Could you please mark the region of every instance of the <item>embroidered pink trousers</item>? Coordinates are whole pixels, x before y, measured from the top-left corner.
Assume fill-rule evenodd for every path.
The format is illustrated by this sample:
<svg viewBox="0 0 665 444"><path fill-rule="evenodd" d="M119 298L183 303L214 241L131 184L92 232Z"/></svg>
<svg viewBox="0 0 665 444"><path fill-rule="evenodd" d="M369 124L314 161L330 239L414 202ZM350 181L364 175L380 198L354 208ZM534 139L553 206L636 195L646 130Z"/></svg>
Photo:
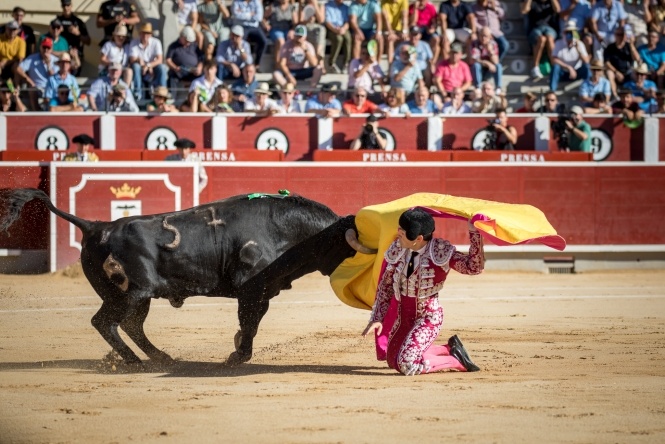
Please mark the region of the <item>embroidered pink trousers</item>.
<svg viewBox="0 0 665 444"><path fill-rule="evenodd" d="M447 345L433 345L438 336L443 322L443 310L440 306L436 297L419 300L411 297L401 297L401 301L392 298L388 311L384 318L382 335L376 336L377 350L377 359L382 360L387 360L388 366L404 374L416 366L422 366L422 373L430 373L448 370L466 371L459 361L451 356Z"/></svg>

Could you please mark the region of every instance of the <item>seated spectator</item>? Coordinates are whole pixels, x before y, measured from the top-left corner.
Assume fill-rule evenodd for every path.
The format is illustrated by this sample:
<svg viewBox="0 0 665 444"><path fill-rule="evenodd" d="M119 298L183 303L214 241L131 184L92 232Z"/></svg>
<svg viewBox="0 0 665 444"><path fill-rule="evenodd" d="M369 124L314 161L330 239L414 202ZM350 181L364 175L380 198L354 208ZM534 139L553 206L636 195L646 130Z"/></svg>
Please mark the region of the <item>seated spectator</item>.
<svg viewBox="0 0 665 444"><path fill-rule="evenodd" d="M13 112L25 112L27 109L21 100L18 89L14 87L13 83L10 78L6 80L0 80L0 113Z"/></svg>
<svg viewBox="0 0 665 444"><path fill-rule="evenodd" d="M127 39L128 34L127 27L123 25L118 25L114 31L111 40L107 41L102 47L99 68L100 75L104 75L110 64L120 64L123 68L123 72L122 77L126 84L131 84L133 73L129 64L129 43Z"/></svg>
<svg viewBox="0 0 665 444"><path fill-rule="evenodd" d="M572 81L578 79L587 80L590 74L588 65L589 58L584 45L576 36L576 31L573 24L569 24L565 30L563 38L556 41L553 51L552 71L550 75L550 90L557 91L560 81Z"/></svg>
<svg viewBox="0 0 665 444"><path fill-rule="evenodd" d="M280 51L278 67L273 74L275 80L281 87L285 86L287 82L295 84L297 80L303 80L310 79L310 86L313 88L317 85L323 73L313 45L306 40L307 30L304 25L298 25L295 29L293 39L286 42Z"/></svg>
<svg viewBox="0 0 665 444"><path fill-rule="evenodd" d="M462 60L463 56L463 50L462 45L458 42L454 42L450 48L450 55L448 59L440 62L437 67L434 75L433 82L441 94L445 97L451 93L454 88L458 87L465 91L469 89L472 85L472 76L469 66Z"/></svg>
<svg viewBox="0 0 665 444"><path fill-rule="evenodd" d="M390 69L390 84L391 88L399 88L404 90L408 98L417 88L425 85L423 79L422 74L416 59L417 56L415 48L407 44L401 46L399 53L399 57L394 61Z"/></svg>
<svg viewBox="0 0 665 444"><path fill-rule="evenodd" d="M434 102L430 98L430 93L428 87L420 86L416 91L413 99L407 102L410 114L415 115L432 114L437 114L440 110L436 107Z"/></svg>
<svg viewBox="0 0 665 444"><path fill-rule="evenodd" d="M218 86L212 101L208 105L210 109L214 112L219 113L232 113L236 111L236 107L234 107L234 103L233 94L231 90L228 86L224 85ZM243 107L238 109L244 109L244 105Z"/></svg>
<svg viewBox="0 0 665 444"><path fill-rule="evenodd" d="M18 85L18 80L16 72L26 55L26 42L18 36L19 30L19 23L12 19L5 27L5 31L0 37L0 79L13 79Z"/></svg>
<svg viewBox="0 0 665 444"><path fill-rule="evenodd" d="M534 108L537 97L533 92L526 92L523 98L523 106L515 111L517 113L537 113L536 109Z"/></svg>
<svg viewBox="0 0 665 444"><path fill-rule="evenodd" d="M624 9L622 2L618 0L597 0L591 12L591 16L589 22L591 32L593 36L593 54L596 59L602 60L604 48L613 41L616 29L625 27L627 15Z"/></svg>
<svg viewBox="0 0 665 444"><path fill-rule="evenodd" d="M324 25L325 19L325 14L324 5L320 4L318 0L299 0L299 10L298 23L304 26L307 30L307 41L312 44L316 52L318 61L323 65L325 53L326 29Z"/></svg>
<svg viewBox="0 0 665 444"><path fill-rule="evenodd" d="M400 42L405 41L408 37L409 26L408 15L408 11L409 5L408 0L381 0L382 13L384 22L383 27L387 52L388 63L391 64L394 59L395 45Z"/></svg>
<svg viewBox="0 0 665 444"><path fill-rule="evenodd" d="M64 161L95 162L100 160L97 154L91 151L94 147L94 139L87 134L79 134L72 139L73 143L76 144L76 151L71 153L66 154L63 158Z"/></svg>
<svg viewBox="0 0 665 444"><path fill-rule="evenodd" d="M619 91L619 100L615 102L611 105L612 111L615 114L620 114L629 120L635 120L643 117L644 111L640 106L640 104L633 100L634 98L632 92L627 89Z"/></svg>
<svg viewBox="0 0 665 444"><path fill-rule="evenodd" d="M607 95L602 92L597 92L593 97L590 103L586 104L583 109L585 114L612 114L612 106L608 103L609 95Z"/></svg>
<svg viewBox="0 0 665 444"><path fill-rule="evenodd" d="M505 55L509 45L501 28L501 22L504 18L505 14L504 10L498 0L477 0L472 9L475 17L477 34L485 28L489 28L492 36L498 45L499 55L499 60L502 60Z"/></svg>
<svg viewBox="0 0 665 444"><path fill-rule="evenodd" d="M652 107L649 111L653 114L665 114L665 92L661 91L657 91L656 96L656 106Z"/></svg>
<svg viewBox="0 0 665 444"><path fill-rule="evenodd" d="M55 19L50 22L49 28L49 32L41 36L38 43L40 44L45 38L50 38L53 43L53 55L60 58L62 54L69 51L70 47L68 42L62 34L63 30L62 23L57 19ZM80 66L80 62L77 66L73 58L72 69L76 69ZM76 57L78 57L78 52L76 52ZM69 56L72 56L71 52Z"/></svg>
<svg viewBox="0 0 665 444"><path fill-rule="evenodd" d="M26 56L35 53L36 47L36 40L33 28L23 22L25 15L25 10L19 6L15 6L12 11L12 19L18 23L18 37L25 41L26 49ZM0 28L0 36L4 35L6 31L6 25L2 25Z"/></svg>
<svg viewBox="0 0 665 444"><path fill-rule="evenodd" d="M111 40L113 32L118 24L123 24L127 27L128 35L132 36L133 30L133 26L140 22L140 18L136 7L132 2L125 0L108 0L101 3L96 19L96 27L104 29L104 36L99 45L101 47L109 40Z"/></svg>
<svg viewBox="0 0 665 444"><path fill-rule="evenodd" d="M475 87L479 88L482 82L492 77L497 88L497 92L500 93L502 85L502 66L500 62L499 52L499 48L497 44L494 40L488 27L484 27L479 32L479 38L472 41L469 60L471 66Z"/></svg>
<svg viewBox="0 0 665 444"><path fill-rule="evenodd" d="M305 113L313 113L322 118L340 117L342 106L338 99L334 96L337 90L336 85L326 84L322 85L317 95L307 100L305 107Z"/></svg>
<svg viewBox="0 0 665 444"><path fill-rule="evenodd" d="M558 98L555 92L550 90L544 94L544 102L538 110L537 113L548 113L561 114L561 115L565 113L565 104L559 103Z"/></svg>
<svg viewBox="0 0 665 444"><path fill-rule="evenodd" d="M258 85L258 81L256 79L256 67L252 64L245 64L242 70L242 77L236 80L232 85L232 89L238 94L242 96L243 103L246 98L250 99L254 97L254 92Z"/></svg>
<svg viewBox="0 0 665 444"><path fill-rule="evenodd" d="M203 37L203 49L204 53L209 53L214 54L215 50L219 43L228 37L225 32L224 20L230 18L230 12L224 1L212 0L205 0L197 6L198 17L198 21Z"/></svg>
<svg viewBox="0 0 665 444"><path fill-rule="evenodd" d="M48 108L50 112L80 112L84 110L73 97L77 97L71 93L70 87L63 83L57 86L55 95L50 100L48 104Z"/></svg>
<svg viewBox="0 0 665 444"><path fill-rule="evenodd" d="M166 63L169 69L168 73L169 83L172 89L180 82L189 83L202 74L202 53L198 47L193 43L196 41L196 35L194 31L191 27L186 26L181 32L179 38L167 48Z"/></svg>
<svg viewBox="0 0 665 444"><path fill-rule="evenodd" d="M328 69L333 73L346 73L346 71L351 59L351 34L349 28L349 8L344 2L344 0L328 0L325 6L325 27L327 28L326 37L330 44L330 54L327 65ZM341 52L343 55L343 61L341 67L337 65L337 60Z"/></svg>
<svg viewBox="0 0 665 444"><path fill-rule="evenodd" d="M410 28L408 38L398 45L397 50L398 53L404 45L409 45L415 49L416 53L416 60L418 67L420 70L424 81L427 86L430 86L432 82L432 73L435 69L436 66L430 46L428 44L421 40L421 31L419 27L415 26Z"/></svg>
<svg viewBox="0 0 665 444"><path fill-rule="evenodd" d="M378 48L377 53L371 55L378 57L383 53L383 32L382 28L383 24L381 8L378 2L371 0L354 0L351 4L349 10L349 23L353 40L353 58L359 58L360 54L360 50L363 42L368 42L372 39L376 40Z"/></svg>
<svg viewBox="0 0 665 444"><path fill-rule="evenodd" d="M495 121L490 125L494 128L496 135L494 139L496 145L491 149L502 150L514 150L515 145L518 137L516 128L508 124L508 118L506 110L502 108L498 108L495 112Z"/></svg>
<svg viewBox="0 0 665 444"><path fill-rule="evenodd" d="M267 116L275 114L281 110L276 101L269 97L271 94L269 85L265 82L260 82L254 93L254 98L246 101L244 108L244 112L253 112L260 116Z"/></svg>
<svg viewBox="0 0 665 444"><path fill-rule="evenodd" d="M233 0L231 8L233 27L240 25L243 29L245 39L249 42L255 44L256 50L256 55L254 59L255 66L259 67L264 52L268 42L266 37L260 26L263 19L264 10L261 0Z"/></svg>
<svg viewBox="0 0 665 444"><path fill-rule="evenodd" d="M154 90L152 96L153 97L151 102L147 104L146 111L150 112L163 113L176 113L180 110L174 105L167 102L172 98L166 86L157 86Z"/></svg>
<svg viewBox="0 0 665 444"><path fill-rule="evenodd" d="M468 103L465 102L464 97L464 90L459 87L454 87L451 92L451 100L445 103L442 110L442 114L447 115L458 115L470 113L472 112L472 110Z"/></svg>
<svg viewBox="0 0 665 444"><path fill-rule="evenodd" d="M646 1L642 2L644 16L643 18L647 29L657 29L662 36L665 32L665 0L653 0L651 1Z"/></svg>
<svg viewBox="0 0 665 444"><path fill-rule="evenodd" d="M202 42L203 36L201 33L197 32L198 16L197 0L176 0L177 10L176 12L177 28L180 33L184 27L188 26L192 27L196 33L196 40L198 48L202 48Z"/></svg>
<svg viewBox="0 0 665 444"><path fill-rule="evenodd" d="M420 29L422 40L428 43L431 49L433 63L437 62L439 57L441 38L437 32L438 20L438 13L436 7L432 4L430 0L417 0L409 6L409 12L411 27L416 26Z"/></svg>
<svg viewBox="0 0 665 444"><path fill-rule="evenodd" d="M634 36L628 36L624 27L620 27L615 30L615 41L606 47L604 51L604 58L607 77L610 83L612 97L618 98L617 90L629 79L635 62L640 60L639 54L634 44Z"/></svg>
<svg viewBox="0 0 665 444"><path fill-rule="evenodd" d="M48 78L44 95L45 102L47 110L49 105L53 100L58 99L58 88L61 84L67 86L68 98L68 103L78 104L80 91L78 86L77 79L70 73L71 65L71 58L69 53L64 53L57 63L58 65L58 70Z"/></svg>
<svg viewBox="0 0 665 444"><path fill-rule="evenodd" d="M378 119L374 114L367 117L365 125L361 129L360 133L356 139L352 143L350 149L355 150L378 149L385 150L387 143L386 139L379 133Z"/></svg>
<svg viewBox="0 0 665 444"><path fill-rule="evenodd" d="M606 97L605 102L609 102L611 95L611 89L609 81L603 76L604 67L601 61L593 59L590 65L591 73L591 77L583 82L580 86L579 93L579 98L585 107L592 104L593 98L597 93L603 93Z"/></svg>
<svg viewBox="0 0 665 444"><path fill-rule="evenodd" d="M129 60L133 74L133 80L132 87L136 99L140 101L143 97L144 87L148 85L155 87L161 86L166 88L167 82L167 69L163 59L163 50L161 41L153 36L153 28L151 23L146 23L141 26L139 38L133 40L129 47Z"/></svg>
<svg viewBox="0 0 665 444"><path fill-rule="evenodd" d="M249 43L243 39L244 33L244 29L241 25L236 25L231 28L230 38L220 43L217 48L216 60L219 64L218 69L218 75L221 80L232 79L240 79L242 75L242 69L249 64L253 64L253 60Z"/></svg>
<svg viewBox="0 0 665 444"><path fill-rule="evenodd" d="M547 54L550 62L554 59L552 53L557 35L556 29L559 18L558 14L560 10L559 3L555 0L524 0L521 4L520 9L522 15L526 16L528 25L526 30L528 39L533 51L533 61L534 65L531 71L531 76L536 80L542 79L543 75L540 69L540 65L543 54ZM566 27L561 25L560 30ZM573 0L575 3L580 0ZM575 26L577 30L577 22Z"/></svg>
<svg viewBox="0 0 665 444"><path fill-rule="evenodd" d="M655 83L648 79L649 72L646 64L642 62L634 71L634 80L629 81L624 84L623 88L631 91L633 96L633 101L639 103L640 107L645 111L649 110L651 106L655 105L655 96L657 88Z"/></svg>
<svg viewBox="0 0 665 444"><path fill-rule="evenodd" d="M39 100L43 97L49 77L56 73L59 69L57 64L58 58L52 54L52 41L49 37L41 41L39 53L32 54L23 60L16 72L18 77L26 83L32 89L28 90L31 110L40 111Z"/></svg>
<svg viewBox="0 0 665 444"><path fill-rule="evenodd" d="M109 65L107 74L99 78L92 83L88 92L88 96L89 106L92 111L111 111L111 104L110 99L114 99L114 106L121 105L130 110L138 110L132 94L127 94L128 85L120 79L122 71L122 65L117 63ZM121 85L123 89L118 88L118 92L116 93L116 97L113 97L114 89L117 85ZM123 102L127 102L126 106Z"/></svg>
<svg viewBox="0 0 665 444"><path fill-rule="evenodd" d="M472 108L474 113L495 113L497 109L505 109L507 104L505 97L496 94L494 86L489 82L482 82L480 90L480 96L473 104Z"/></svg>
<svg viewBox="0 0 665 444"><path fill-rule="evenodd" d="M345 102L342 107L344 114L348 115L353 114L373 113L379 110L377 105L368 99L368 91L361 87L356 87L351 99Z"/></svg>
<svg viewBox="0 0 665 444"><path fill-rule="evenodd" d="M78 61L79 65L78 69L73 70L72 74L79 75L84 59L84 46L92 44L85 22L73 13L72 0L61 0L62 14L57 16L55 20L59 20L62 25L62 35L68 43L70 48L70 56Z"/></svg>
<svg viewBox="0 0 665 444"><path fill-rule="evenodd" d="M188 98L189 110L191 112L213 112L207 105L212 99L218 86L222 85L224 83L217 78L217 65L215 61L209 61L204 67L202 76L194 80L190 85ZM186 110L181 107L181 110L185 111Z"/></svg>
<svg viewBox="0 0 665 444"><path fill-rule="evenodd" d="M563 30L570 21L575 22L577 30L580 36L585 35L585 40L587 34L590 38L592 36L585 31L591 15L592 8L591 3L587 0L558 0L560 12L558 13L559 25L559 29ZM592 46L592 40L588 40L588 45L586 40L584 41L588 48ZM597 0L593 0L594 4Z"/></svg>
<svg viewBox="0 0 665 444"><path fill-rule="evenodd" d="M294 98L296 90L295 89L295 85L291 83L287 83L284 87L279 90L280 98L277 102L280 108L280 114L284 114L301 113L300 105Z"/></svg>
<svg viewBox="0 0 665 444"><path fill-rule="evenodd" d="M664 84L665 66L665 47L659 43L660 36L661 36L657 29L651 29L648 34L648 43L637 48L642 62L646 63L650 73L649 78L655 82L659 88L663 88Z"/></svg>
<svg viewBox="0 0 665 444"><path fill-rule="evenodd" d="M279 62L279 55L282 47L288 38L289 40L293 38L293 34L292 30L298 21L298 12L297 5L289 0L277 0L272 4L270 4L266 7L263 24L264 28L269 32L269 37L273 44L273 52L275 65Z"/></svg>
<svg viewBox="0 0 665 444"><path fill-rule="evenodd" d="M470 3L457 0L449 0L441 3L439 9L439 16L442 34L442 58L445 59L449 58L452 42L458 42L461 44L465 44L471 35L475 35L477 30L476 25L476 20Z"/></svg>
<svg viewBox="0 0 665 444"><path fill-rule="evenodd" d="M351 89L361 87L368 91L374 91L374 82L378 83L381 88L382 94L386 91L386 86L383 80L385 75L376 59L370 56L365 44L361 51L359 59L353 59L349 66L348 88Z"/></svg>
<svg viewBox="0 0 665 444"><path fill-rule="evenodd" d="M394 88L387 92L386 98L386 102L379 105L379 109L383 114L387 116L402 115L409 116L410 114L409 106L405 103L404 98L404 91L398 88Z"/></svg>

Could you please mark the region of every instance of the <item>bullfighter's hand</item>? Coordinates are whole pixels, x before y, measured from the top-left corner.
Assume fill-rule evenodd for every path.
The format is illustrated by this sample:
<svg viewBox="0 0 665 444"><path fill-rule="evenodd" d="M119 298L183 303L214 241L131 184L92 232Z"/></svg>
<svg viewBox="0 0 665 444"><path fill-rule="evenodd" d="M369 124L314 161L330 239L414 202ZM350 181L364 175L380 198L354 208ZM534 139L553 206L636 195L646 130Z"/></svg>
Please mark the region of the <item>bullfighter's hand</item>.
<svg viewBox="0 0 665 444"><path fill-rule="evenodd" d="M365 329L362 334L364 338L371 330L375 330L377 335L380 335L382 331L382 323L378 322L370 322Z"/></svg>

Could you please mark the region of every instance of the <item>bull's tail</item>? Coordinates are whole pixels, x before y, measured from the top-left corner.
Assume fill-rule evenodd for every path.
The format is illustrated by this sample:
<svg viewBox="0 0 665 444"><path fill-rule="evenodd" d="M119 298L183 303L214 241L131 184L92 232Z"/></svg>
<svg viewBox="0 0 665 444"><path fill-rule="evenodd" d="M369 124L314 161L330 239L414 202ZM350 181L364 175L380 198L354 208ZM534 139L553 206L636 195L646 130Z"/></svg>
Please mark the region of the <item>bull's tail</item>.
<svg viewBox="0 0 665 444"><path fill-rule="evenodd" d="M89 230L93 223L60 210L54 206L47 194L41 190L30 188L25 188L21 189L0 189L0 232L7 232L10 226L19 218L24 205L28 202L34 199L39 199L55 214L73 224L85 232Z"/></svg>

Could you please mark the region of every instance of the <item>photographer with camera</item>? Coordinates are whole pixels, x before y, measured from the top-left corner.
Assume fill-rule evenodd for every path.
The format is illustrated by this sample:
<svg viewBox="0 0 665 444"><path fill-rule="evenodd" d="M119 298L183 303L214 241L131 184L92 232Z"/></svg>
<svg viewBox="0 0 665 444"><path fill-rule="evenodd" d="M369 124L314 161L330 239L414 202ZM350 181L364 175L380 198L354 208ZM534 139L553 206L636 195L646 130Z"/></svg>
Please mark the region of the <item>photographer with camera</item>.
<svg viewBox="0 0 665 444"><path fill-rule="evenodd" d="M572 151L591 152L591 128L589 124L583 120L583 109L579 106L573 106L570 112L570 116L559 116L557 122L552 125L559 150L568 152Z"/></svg>
<svg viewBox="0 0 665 444"><path fill-rule="evenodd" d="M127 92L128 88L123 84L119 83L113 86L108 98L108 111L115 112L138 112L139 108L133 100L131 101L127 100Z"/></svg>
<svg viewBox="0 0 665 444"><path fill-rule="evenodd" d="M489 125L486 129L488 135L485 140L485 146L482 150L514 150L514 147L517 141L517 131L515 127L508 124L508 119L506 110L503 108L498 108L495 112L495 118L488 121Z"/></svg>
<svg viewBox="0 0 665 444"><path fill-rule="evenodd" d="M373 114L367 117L366 122L357 138L352 143L350 149L353 150L379 149L384 150L387 144L386 140L379 132L378 118Z"/></svg>

